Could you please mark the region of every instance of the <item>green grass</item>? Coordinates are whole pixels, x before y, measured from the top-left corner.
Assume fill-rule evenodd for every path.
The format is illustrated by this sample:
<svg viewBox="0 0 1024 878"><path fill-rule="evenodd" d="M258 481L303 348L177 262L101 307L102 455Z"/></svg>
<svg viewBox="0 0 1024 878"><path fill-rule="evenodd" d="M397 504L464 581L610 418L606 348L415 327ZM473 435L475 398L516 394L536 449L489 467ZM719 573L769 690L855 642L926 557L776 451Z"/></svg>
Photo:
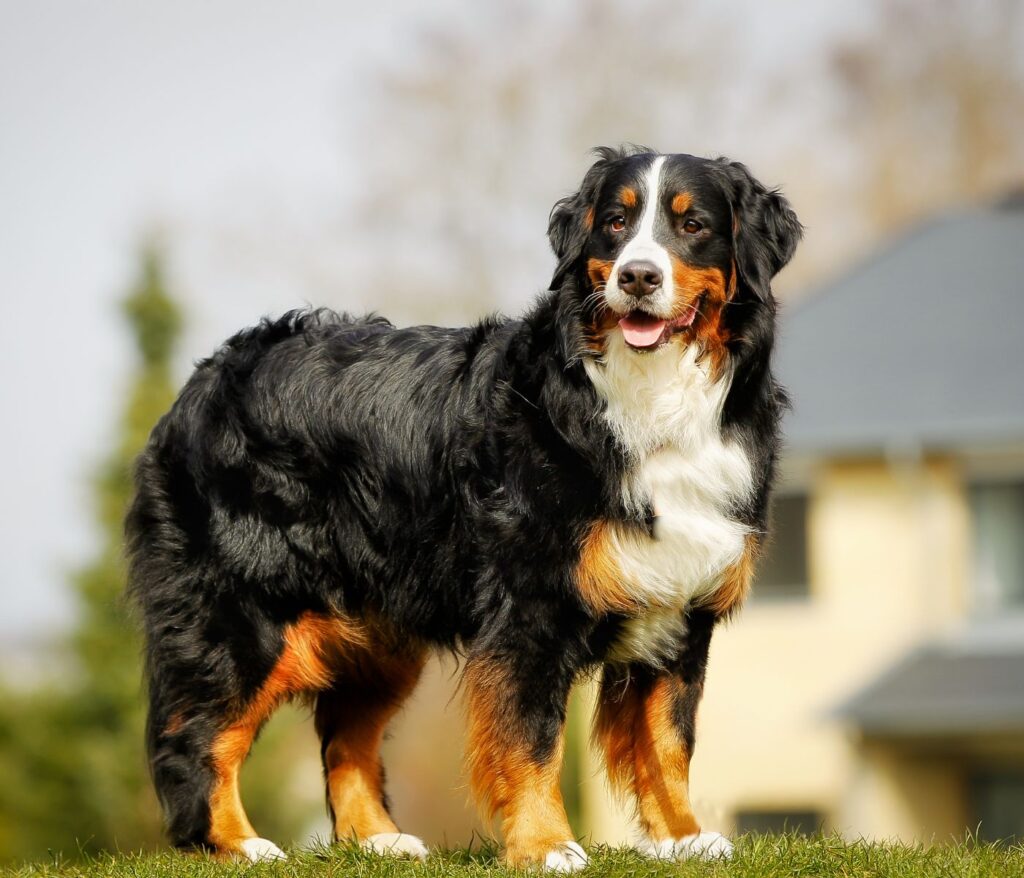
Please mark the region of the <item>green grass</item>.
<svg viewBox="0 0 1024 878"><path fill-rule="evenodd" d="M782 876L789 878L905 878L932 878L1024 878L1024 846L987 845L973 842L928 846L905 846L889 844L847 843L836 837L803 838L792 836L746 836L739 839L734 858L727 862L690 861L679 863L654 862L624 850L595 848L584 878L669 878L756 878ZM215 878L238 875L254 878L281 876L328 878L521 878L525 873L502 868L496 848L489 846L435 853L424 864L375 857L350 846L337 846L320 850L294 852L286 863L248 865L219 863L203 856L172 853L114 855L73 862L56 858L50 863L27 864L4 871L4 875L62 878L173 878Z"/></svg>

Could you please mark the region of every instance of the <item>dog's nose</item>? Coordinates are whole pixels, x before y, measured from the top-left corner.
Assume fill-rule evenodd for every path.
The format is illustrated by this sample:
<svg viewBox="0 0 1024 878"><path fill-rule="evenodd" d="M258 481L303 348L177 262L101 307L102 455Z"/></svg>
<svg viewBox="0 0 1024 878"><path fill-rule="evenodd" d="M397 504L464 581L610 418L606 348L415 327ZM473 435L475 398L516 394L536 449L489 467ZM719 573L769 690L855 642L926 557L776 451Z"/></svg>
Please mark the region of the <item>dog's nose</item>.
<svg viewBox="0 0 1024 878"><path fill-rule="evenodd" d="M619 273L618 280L618 285L621 290L631 296L642 297L652 293L661 286L663 279L662 273L653 263L646 261L632 261L623 266Z"/></svg>

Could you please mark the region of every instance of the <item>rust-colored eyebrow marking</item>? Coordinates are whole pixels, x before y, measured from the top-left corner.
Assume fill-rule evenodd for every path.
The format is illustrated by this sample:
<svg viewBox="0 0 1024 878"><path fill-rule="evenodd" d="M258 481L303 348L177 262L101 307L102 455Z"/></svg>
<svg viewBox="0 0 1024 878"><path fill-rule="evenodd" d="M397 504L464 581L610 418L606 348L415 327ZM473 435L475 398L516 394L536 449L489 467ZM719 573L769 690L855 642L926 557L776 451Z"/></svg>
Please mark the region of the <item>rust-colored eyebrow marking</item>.
<svg viewBox="0 0 1024 878"><path fill-rule="evenodd" d="M636 191L630 187L623 187L620 193L620 200L623 206L630 209L635 207L638 199Z"/></svg>
<svg viewBox="0 0 1024 878"><path fill-rule="evenodd" d="M692 203L692 198L690 194L685 192L681 192L675 195L671 203L671 208L674 213L679 214L684 214L690 207Z"/></svg>

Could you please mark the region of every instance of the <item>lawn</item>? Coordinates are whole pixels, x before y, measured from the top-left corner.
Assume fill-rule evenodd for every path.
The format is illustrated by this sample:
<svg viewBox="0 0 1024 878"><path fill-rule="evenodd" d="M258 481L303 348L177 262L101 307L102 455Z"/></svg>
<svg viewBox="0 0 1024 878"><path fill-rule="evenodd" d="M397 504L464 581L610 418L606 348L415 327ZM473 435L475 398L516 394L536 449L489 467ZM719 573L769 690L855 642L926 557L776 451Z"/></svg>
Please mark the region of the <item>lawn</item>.
<svg viewBox="0 0 1024 878"><path fill-rule="evenodd" d="M789 836L746 836L739 839L734 858L727 862L690 861L681 863L652 862L628 851L594 848L590 867L582 874L588 878L641 878L661 876L716 878L772 878L779 876L863 878L917 878L921 876L955 878L1024 878L1024 845L1010 847L972 843L912 847L887 844L847 843L834 837L808 839ZM375 857L345 845L319 851L295 852L288 862L250 866L219 863L202 856L171 853L109 856L78 862L60 860L7 869L3 875L104 878L168 877L205 878L244 874L250 878L293 876L315 878L502 878L525 874L500 867L496 849L489 847L435 853L424 864Z"/></svg>

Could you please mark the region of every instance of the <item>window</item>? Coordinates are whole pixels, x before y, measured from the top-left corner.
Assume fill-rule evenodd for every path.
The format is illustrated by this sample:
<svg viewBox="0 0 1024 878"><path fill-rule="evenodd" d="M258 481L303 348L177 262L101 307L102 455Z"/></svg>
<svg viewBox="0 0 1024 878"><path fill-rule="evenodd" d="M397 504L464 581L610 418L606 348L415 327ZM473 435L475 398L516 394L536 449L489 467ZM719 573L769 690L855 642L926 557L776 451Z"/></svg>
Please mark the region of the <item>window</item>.
<svg viewBox="0 0 1024 878"><path fill-rule="evenodd" d="M741 810L736 813L736 829L738 833L778 834L785 833L793 833L803 835L810 835L821 831L823 823L822 813L812 809L805 810Z"/></svg>
<svg viewBox="0 0 1024 878"><path fill-rule="evenodd" d="M975 606L979 612L990 613L1014 607L1024 609L1024 482L1003 482L973 486L970 492L974 543L973 579Z"/></svg>
<svg viewBox="0 0 1024 878"><path fill-rule="evenodd" d="M970 780L969 786L973 819L972 824L978 826L979 840L988 842L1002 840L1010 842L1024 840L1024 771L987 771L976 773Z"/></svg>
<svg viewBox="0 0 1024 878"><path fill-rule="evenodd" d="M770 517L770 533L765 552L760 562L752 593L754 599L802 598L808 596L808 540L807 535L808 497L803 494L778 495L773 499Z"/></svg>

